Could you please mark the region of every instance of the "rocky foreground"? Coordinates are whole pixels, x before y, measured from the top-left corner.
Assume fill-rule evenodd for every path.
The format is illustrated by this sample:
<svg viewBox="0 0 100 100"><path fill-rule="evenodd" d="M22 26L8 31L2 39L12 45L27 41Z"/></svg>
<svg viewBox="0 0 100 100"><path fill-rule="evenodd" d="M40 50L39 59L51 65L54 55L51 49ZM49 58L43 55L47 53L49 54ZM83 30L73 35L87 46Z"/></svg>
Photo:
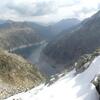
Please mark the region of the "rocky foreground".
<svg viewBox="0 0 100 100"><path fill-rule="evenodd" d="M38 85L44 81L44 77L42 75L38 70L35 65L33 65L31 64L21 57L16 55L17 54L12 54L7 52L7 51L0 50L0 100L2 100L17 93L21 92L26 91Z"/></svg>

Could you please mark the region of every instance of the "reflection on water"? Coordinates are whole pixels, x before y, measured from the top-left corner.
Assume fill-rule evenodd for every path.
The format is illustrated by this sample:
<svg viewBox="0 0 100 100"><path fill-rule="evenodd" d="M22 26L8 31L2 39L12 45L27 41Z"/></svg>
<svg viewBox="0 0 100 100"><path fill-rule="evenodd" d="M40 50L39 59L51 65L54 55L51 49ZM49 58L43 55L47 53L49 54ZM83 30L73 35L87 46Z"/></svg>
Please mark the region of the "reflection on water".
<svg viewBox="0 0 100 100"><path fill-rule="evenodd" d="M46 45L48 43L45 42L43 43L42 43L28 47L19 49L13 51L13 53L15 53L22 56L23 57L29 61L34 64L38 63L38 62L40 55L41 52Z"/></svg>
<svg viewBox="0 0 100 100"><path fill-rule="evenodd" d="M38 45L33 45L29 47L17 49L12 52L22 56L30 62L30 63L35 64L36 64L40 71L45 74L49 76L50 76L57 73L54 67L53 69L52 66L46 62L45 61L41 61L40 59L40 55L43 49L47 44L45 41L44 43L36 44Z"/></svg>

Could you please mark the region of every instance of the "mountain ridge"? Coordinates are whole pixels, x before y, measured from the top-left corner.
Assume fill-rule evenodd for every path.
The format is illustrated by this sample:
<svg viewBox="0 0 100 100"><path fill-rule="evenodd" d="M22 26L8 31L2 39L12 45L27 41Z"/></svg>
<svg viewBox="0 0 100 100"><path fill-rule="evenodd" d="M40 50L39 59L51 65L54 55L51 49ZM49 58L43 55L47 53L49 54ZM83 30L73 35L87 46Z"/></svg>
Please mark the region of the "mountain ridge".
<svg viewBox="0 0 100 100"><path fill-rule="evenodd" d="M64 64L62 65L67 64L71 64L77 60L81 55L90 53L94 51L100 46L100 33L99 35L100 30L99 25L100 27L100 17L97 16L100 12L96 13L96 14L89 18L83 21L78 25L74 28L73 28L67 32L67 30L61 37L60 35L56 41L56 39L47 45L48 46L44 49L44 53L48 58L49 59L53 60L53 62L49 62L50 64L54 64L56 67L56 63L57 65ZM66 66L67 68L67 65Z"/></svg>

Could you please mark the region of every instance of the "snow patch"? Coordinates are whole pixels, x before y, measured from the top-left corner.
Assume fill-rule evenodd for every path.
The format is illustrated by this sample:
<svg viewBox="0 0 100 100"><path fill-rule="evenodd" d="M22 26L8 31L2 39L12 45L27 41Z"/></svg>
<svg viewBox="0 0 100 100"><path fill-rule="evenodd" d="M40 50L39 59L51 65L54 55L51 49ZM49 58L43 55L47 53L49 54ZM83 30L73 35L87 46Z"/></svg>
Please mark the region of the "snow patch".
<svg viewBox="0 0 100 100"><path fill-rule="evenodd" d="M5 100L99 100L99 96L93 84L91 84L91 80L93 79L96 74L100 73L100 56L98 56L98 57L94 59L94 60L89 67L88 69L83 72L75 76L74 77L75 70L74 70L68 74L61 78L56 82L50 86L49 87L47 86L42 85L25 93L21 93L11 97Z"/></svg>

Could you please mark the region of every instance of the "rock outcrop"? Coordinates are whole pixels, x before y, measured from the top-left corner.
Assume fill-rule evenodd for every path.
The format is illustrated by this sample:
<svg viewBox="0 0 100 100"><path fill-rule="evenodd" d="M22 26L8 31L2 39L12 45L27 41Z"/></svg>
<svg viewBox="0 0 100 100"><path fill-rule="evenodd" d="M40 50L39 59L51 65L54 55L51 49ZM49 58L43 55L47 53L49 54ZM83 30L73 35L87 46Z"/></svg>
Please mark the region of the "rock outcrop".
<svg viewBox="0 0 100 100"><path fill-rule="evenodd" d="M95 85L96 89L100 96L100 74L96 75L95 77L91 82Z"/></svg>
<svg viewBox="0 0 100 100"><path fill-rule="evenodd" d="M43 76L36 67L36 66L31 64L21 57L16 55L17 54L12 54L7 52L7 51L0 50L0 100L4 100L3 99L13 95L20 92L26 91L38 85L44 81L46 79Z"/></svg>
<svg viewBox="0 0 100 100"><path fill-rule="evenodd" d="M88 68L91 63L94 59L96 57L100 55L100 49L99 48L97 49L92 53L90 54L85 54L78 59L75 63L74 66L76 70L76 72L77 74L82 72Z"/></svg>

